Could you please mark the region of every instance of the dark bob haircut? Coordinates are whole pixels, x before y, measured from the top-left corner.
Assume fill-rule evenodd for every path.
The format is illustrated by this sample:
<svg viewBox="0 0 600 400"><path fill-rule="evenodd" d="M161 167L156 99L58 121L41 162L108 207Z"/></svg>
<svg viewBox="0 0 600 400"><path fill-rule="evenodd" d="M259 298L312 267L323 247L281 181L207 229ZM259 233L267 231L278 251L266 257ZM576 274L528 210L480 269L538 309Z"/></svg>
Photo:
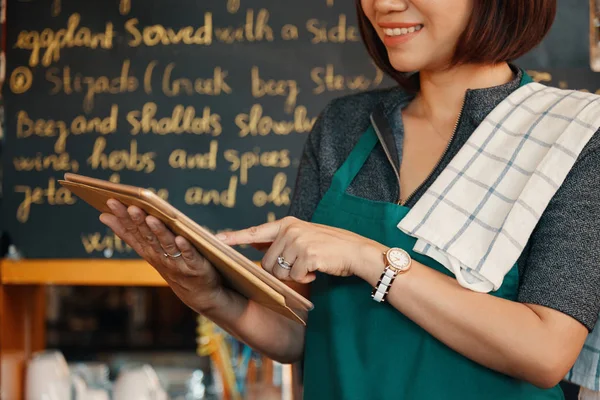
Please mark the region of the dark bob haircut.
<svg viewBox="0 0 600 400"><path fill-rule="evenodd" d="M458 40L451 66L476 63L489 64L512 61L524 55L538 45L549 31L556 14L557 0L474 0L472 13L466 29ZM389 60L387 51L364 12L360 0L356 0L356 4L359 26L362 38L371 57L379 68L407 89L416 89L417 83L414 78L410 79L404 74L395 70Z"/></svg>

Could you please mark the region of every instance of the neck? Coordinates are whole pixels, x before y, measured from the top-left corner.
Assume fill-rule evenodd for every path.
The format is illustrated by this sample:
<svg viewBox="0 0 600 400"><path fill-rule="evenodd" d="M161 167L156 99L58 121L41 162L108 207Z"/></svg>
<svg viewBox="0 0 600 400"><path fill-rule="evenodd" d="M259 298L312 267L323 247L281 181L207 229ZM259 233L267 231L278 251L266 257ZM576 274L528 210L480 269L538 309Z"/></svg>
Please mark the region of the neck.
<svg viewBox="0 0 600 400"><path fill-rule="evenodd" d="M421 71L419 75L420 81L420 91L415 101L416 110L420 117L424 117L441 125L454 124L463 105L465 93L468 89L478 89L498 86L509 82L513 79L513 73L507 63L502 63L495 65L486 66L478 65L462 65L443 71Z"/></svg>

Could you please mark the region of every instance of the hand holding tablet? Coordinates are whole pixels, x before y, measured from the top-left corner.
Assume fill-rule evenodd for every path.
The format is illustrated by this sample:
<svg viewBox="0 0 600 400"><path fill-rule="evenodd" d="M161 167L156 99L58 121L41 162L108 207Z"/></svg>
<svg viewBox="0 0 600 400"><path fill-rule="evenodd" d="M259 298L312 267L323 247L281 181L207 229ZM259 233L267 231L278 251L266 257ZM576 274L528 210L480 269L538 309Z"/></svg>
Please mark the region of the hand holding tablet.
<svg viewBox="0 0 600 400"><path fill-rule="evenodd" d="M115 199L126 207L135 206L162 222L174 234L185 238L196 248L198 252L218 270L229 286L244 296L299 323L306 323L295 311L310 311L313 307L311 302L271 275L237 251L221 241L208 231L149 190L143 188L122 184L118 184L107 181L70 173L66 173L64 179L58 182L77 196L103 213L113 213L106 203L110 199ZM179 252L175 251L167 257L180 257Z"/></svg>

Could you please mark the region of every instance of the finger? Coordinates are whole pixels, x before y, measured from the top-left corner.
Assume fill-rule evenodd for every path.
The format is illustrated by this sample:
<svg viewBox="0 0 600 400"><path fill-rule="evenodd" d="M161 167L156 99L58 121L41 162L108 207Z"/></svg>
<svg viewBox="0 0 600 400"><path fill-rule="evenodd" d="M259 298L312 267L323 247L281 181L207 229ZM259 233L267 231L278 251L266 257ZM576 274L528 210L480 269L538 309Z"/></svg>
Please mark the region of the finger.
<svg viewBox="0 0 600 400"><path fill-rule="evenodd" d="M274 276L281 280L290 280L289 274L291 270L283 267L279 264L279 256L283 257L283 261L287 262L291 268L296 258L296 253L292 247L288 245L288 239L286 235L284 235L282 231L278 237L273 243L263 258L263 265L266 265L265 269Z"/></svg>
<svg viewBox="0 0 600 400"><path fill-rule="evenodd" d="M102 223L108 227L120 238L142 257L144 256L144 250L139 241L134 238L126 233L125 229L118 218L114 215L109 213L102 213L99 218Z"/></svg>
<svg viewBox="0 0 600 400"><path fill-rule="evenodd" d="M159 243L158 239L150 229L147 224L145 220L147 214L141 209L135 206L131 206L126 209L132 220L137 226L141 236L144 238L145 242L144 244L150 247L155 253L162 254L162 250Z"/></svg>
<svg viewBox="0 0 600 400"><path fill-rule="evenodd" d="M281 280L292 280L291 275L290 275L293 270L294 263L296 262L296 254L290 246L285 246L282 252L280 253L283 258L283 261L287 262L290 265L291 269L285 269L279 265L279 261L280 260L276 259L275 264L273 271L274 271L274 276Z"/></svg>
<svg viewBox="0 0 600 400"><path fill-rule="evenodd" d="M148 215L146 218L146 222L153 234L157 237L162 253L165 253L169 255L175 255L181 251L177 246L175 242L175 235L159 220L155 217ZM173 259L172 257L168 257L169 259Z"/></svg>
<svg viewBox="0 0 600 400"><path fill-rule="evenodd" d="M285 247L285 237L281 235L275 239L272 244L265 253L262 260L262 267L268 272L273 275L275 275L275 270L280 268L277 263L277 259L283 251Z"/></svg>
<svg viewBox="0 0 600 400"><path fill-rule="evenodd" d="M174 240L177 247L182 254L182 259L189 265L194 265L203 263L205 260L198 252L189 242L188 240L181 236L175 236Z"/></svg>
<svg viewBox="0 0 600 400"><path fill-rule="evenodd" d="M229 232L224 232L218 235L217 237L227 244L232 246L234 245L259 243L260 244L269 243L274 241L285 224L284 220L280 220L271 222L237 231Z"/></svg>
<svg viewBox="0 0 600 400"><path fill-rule="evenodd" d="M194 272L196 276L205 277L207 283L209 284L219 279L219 276L206 258L204 258L188 240L181 236L175 236L175 243L182 253L182 258L190 270Z"/></svg>
<svg viewBox="0 0 600 400"><path fill-rule="evenodd" d="M307 284L315 280L316 276L315 272L310 272L307 263L301 258L297 258L290 272L290 279L298 283Z"/></svg>
<svg viewBox="0 0 600 400"><path fill-rule="evenodd" d="M106 202L108 206L113 213L119 220L124 229L124 234L131 236L141 244L139 245L143 248L142 244L144 240L137 227L130 217L125 206L120 202L114 199L110 199Z"/></svg>

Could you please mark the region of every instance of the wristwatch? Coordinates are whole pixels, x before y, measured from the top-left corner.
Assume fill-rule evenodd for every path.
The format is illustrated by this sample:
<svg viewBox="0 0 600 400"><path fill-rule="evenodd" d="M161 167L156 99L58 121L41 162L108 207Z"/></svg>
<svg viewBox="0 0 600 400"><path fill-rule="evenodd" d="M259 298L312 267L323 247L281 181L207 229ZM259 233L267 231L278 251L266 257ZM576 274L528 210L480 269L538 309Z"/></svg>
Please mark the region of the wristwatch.
<svg viewBox="0 0 600 400"><path fill-rule="evenodd" d="M407 272L411 268L412 258L405 250L398 248L391 248L384 253L385 267L380 279L372 292L372 298L378 302L385 302L385 299L393 282L397 275Z"/></svg>

